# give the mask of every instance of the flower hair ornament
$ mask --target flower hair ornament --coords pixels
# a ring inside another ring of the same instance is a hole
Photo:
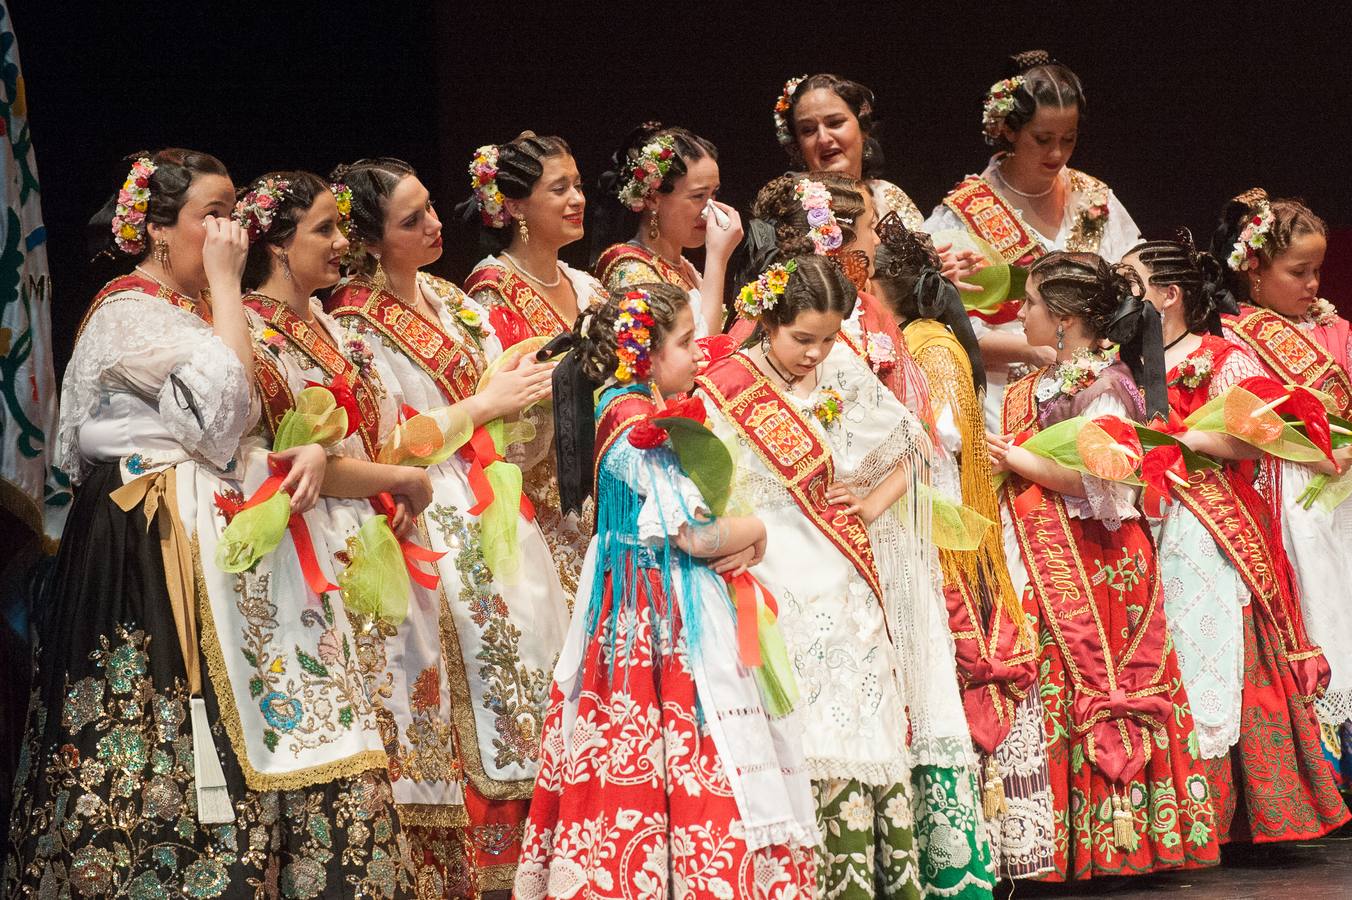
[[[1233,271],[1238,273],[1257,268],[1260,262],[1260,252],[1266,245],[1274,220],[1274,215],[1266,192],[1259,189],[1253,189],[1235,199],[1245,204],[1247,211],[1235,243],[1227,259],[1227,265]]]
[[[746,319],[759,319],[765,311],[776,306],[784,294],[791,276],[797,269],[797,261],[791,260],[786,263],[772,265],[754,281],[747,284],[740,290],[737,299],[738,312]]]
[[[485,225],[492,228],[502,228],[509,224],[512,218],[505,206],[505,198],[497,184],[499,151],[497,145],[483,145],[477,149],[468,169],[471,176],[471,186],[477,202],[482,220]]]
[[[987,143],[994,146],[1001,135],[1001,129],[1007,116],[1014,110],[1016,103],[1015,94],[1025,83],[1024,77],[1020,75],[997,82],[987,91],[982,110],[982,126]]]
[[[798,87],[808,76],[802,75],[789,78],[785,83],[780,96],[776,102],[773,115],[777,138],[780,144],[786,146],[793,143],[793,137],[789,121],[787,116],[792,104],[792,97]]]
[[[670,169],[676,152],[673,138],[669,135],[659,135],[644,145],[640,150],[637,158],[632,161],[629,177],[618,191],[618,199],[632,211],[641,213],[645,200],[660,188]]]
[[[655,323],[650,311],[649,296],[644,290],[635,290],[625,293],[619,305],[619,314],[615,323],[617,365],[614,372],[616,380],[623,383],[647,378],[651,368],[650,354],[653,328]]]
[[[339,215],[338,224],[340,230],[345,238],[352,239],[351,230],[352,190],[344,183],[340,181],[329,184],[329,188],[335,199]]]
[[[795,184],[795,196],[805,213],[809,227],[808,237],[812,242],[816,254],[823,255],[839,249],[843,242],[843,232],[832,209],[830,192],[822,183],[805,177]]]
[[[134,163],[118,194],[115,212],[111,225],[115,245],[123,252],[130,255],[138,255],[145,249],[146,233],[146,213],[150,196],[149,180],[157,167],[149,157],[140,157]]]
[[[249,243],[254,243],[266,234],[272,226],[277,208],[290,187],[289,180],[269,178],[261,182],[257,182],[240,198],[235,207],[232,218],[247,231]]]

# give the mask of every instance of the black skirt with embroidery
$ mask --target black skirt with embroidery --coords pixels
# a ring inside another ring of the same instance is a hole
[[[157,531],[148,528],[142,507],[124,513],[109,496],[123,484],[116,464],[97,465],[75,495],[52,576],[42,600],[35,677],[17,778],[3,896],[261,897],[402,896],[408,892],[409,875],[387,774],[373,771],[298,790],[262,792],[248,790],[220,717],[210,678],[203,678],[203,696],[236,818],[232,824],[206,826],[197,821],[192,735],[186,674],[165,580]]]

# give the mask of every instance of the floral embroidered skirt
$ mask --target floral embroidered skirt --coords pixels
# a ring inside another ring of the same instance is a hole
[[[410,885],[407,858],[386,772],[371,771],[302,789],[266,792],[249,791],[224,728],[210,678],[203,677],[203,697],[235,814],[234,823],[206,826],[197,821],[189,695],[155,529],[148,533],[142,507],[124,513],[108,496],[121,485],[117,465],[99,465],[76,493],[52,579],[44,595],[35,684],[19,768],[4,881],[4,896],[139,896],[236,897],[407,896]]]
[[[1275,629],[1264,612],[1251,603],[1243,609],[1245,674],[1240,739],[1227,756],[1206,761],[1217,815],[1220,839],[1260,843],[1315,839],[1333,830],[1349,820],[1349,813],[1322,753],[1319,722],[1311,705],[1298,699]]]
[[[516,875],[515,896],[521,900],[555,897],[622,898],[773,898],[812,895],[816,865],[811,848],[773,845],[755,851],[747,849],[735,800],[712,739],[702,725],[680,620],[668,610],[661,588],[661,572],[646,569],[641,595],[614,619],[608,585],[596,635],[590,637],[583,662],[581,690],[571,734],[565,739],[565,700],[556,683],[545,723],[541,763]]]
[[[1135,875],[1164,869],[1208,867],[1219,862],[1216,820],[1207,778],[1197,747],[1192,716],[1174,652],[1170,646],[1161,678],[1173,710],[1162,732],[1149,735],[1152,753],[1143,770],[1125,788],[1109,783],[1087,757],[1088,736],[1074,737],[1070,716],[1075,690],[1059,647],[1047,622],[1039,621],[1040,689],[1044,710],[1048,764],[1056,816],[1055,870],[1044,878],[1051,881],[1075,880],[1112,875]],[[1096,520],[1071,519],[1084,564],[1097,588],[1094,598],[1115,651],[1121,652],[1128,632],[1148,600],[1153,550],[1144,531],[1132,521],[1124,521],[1119,531],[1109,532]],[[1112,803],[1115,795],[1128,801],[1136,849],[1125,851],[1116,847]]]
[[[914,835],[914,816],[909,785],[902,783],[887,786],[867,785],[856,779],[813,780],[814,797],[823,844],[818,857],[818,897],[825,900],[869,900],[875,896],[906,900],[922,897]]]

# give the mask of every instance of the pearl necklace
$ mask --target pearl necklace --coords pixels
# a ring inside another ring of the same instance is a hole
[[[561,283],[563,275],[562,269],[556,264],[556,277],[551,281],[545,281],[531,274],[523,265],[507,252],[503,250],[502,254],[506,259],[510,261],[514,268],[528,279],[544,289],[551,289],[557,287]]]
[[[1055,188],[1059,179],[1059,172],[1057,178],[1054,178],[1048,188],[1041,192],[1037,193],[1030,193],[1024,192],[1014,187],[1003,174],[1003,159],[996,167],[996,173],[1004,187],[1013,193],[1026,199],[1040,199],[1048,196]]]

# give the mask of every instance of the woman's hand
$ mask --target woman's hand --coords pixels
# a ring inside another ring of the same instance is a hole
[[[706,214],[706,230],[705,247],[708,255],[726,262],[742,239],[744,233],[743,226],[739,213],[732,207],[715,200],[714,205],[726,215],[729,221],[726,228],[720,226],[714,217]]]
[[[980,286],[968,283],[964,279],[990,264],[984,256],[972,249],[954,251],[951,243],[935,247],[941,261],[941,274],[954,283],[960,292],[978,292],[982,290]]]
[[[395,510],[388,523],[395,535],[402,540],[410,537],[415,520],[415,515],[411,510],[409,501],[400,494],[394,497]]]
[[[422,468],[410,466],[399,466],[394,468],[400,472],[399,482],[391,487],[390,493],[396,496],[396,500],[403,500],[408,508],[410,514],[415,516],[421,513],[431,502],[433,495],[431,483],[426,471]]]
[[[285,463],[289,468],[279,489],[289,494],[292,514],[303,514],[313,507],[319,497],[327,464],[327,455],[323,447],[317,444],[305,444],[283,451],[269,454],[269,462],[276,464]]]
[[[213,300],[218,292],[228,296],[234,291],[238,291],[246,261],[249,247],[247,231],[232,219],[209,216],[204,219],[205,236],[202,253],[203,268],[209,285],[213,288]]]
[[[490,421],[497,418],[518,415],[527,407],[548,397],[552,389],[551,380],[555,362],[536,362],[531,355],[523,355],[515,365],[496,374],[477,396],[484,408],[484,421]]]
[[[1008,436],[987,432],[986,439],[991,464],[993,472],[997,474],[1012,471],[1008,461],[1008,456],[1015,448]]]

